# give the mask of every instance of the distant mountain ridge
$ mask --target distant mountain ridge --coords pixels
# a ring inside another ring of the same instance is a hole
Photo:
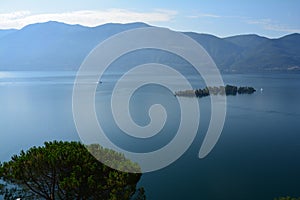
[[[1,38],[14,32],[18,30],[14,29],[0,29],[0,38]]]
[[[94,47],[102,41],[115,34],[127,30],[144,27],[149,27],[149,25],[140,22],[127,24],[106,24],[95,27],[87,27],[79,25],[72,25],[50,21],[51,22],[32,24],[27,26],[19,30],[0,30],[0,70],[77,70],[83,60]],[[277,39],[271,39],[252,34],[248,35],[239,35],[230,37],[222,38],[207,34],[202,34],[191,32],[184,32],[204,47],[214,60],[220,70],[224,72],[254,72],[277,71],[289,71],[300,70],[300,34],[297,33],[288,35]]]

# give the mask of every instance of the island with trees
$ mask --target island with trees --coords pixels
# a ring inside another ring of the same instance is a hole
[[[255,92],[256,90],[252,87],[247,87],[249,86],[244,87],[240,87],[229,85],[225,85],[227,86],[223,86],[215,87],[217,86],[211,87],[206,87],[203,89],[199,89],[189,90],[179,91],[175,92],[175,96],[195,97],[202,98],[200,97],[205,97],[211,95],[228,95],[247,94],[251,94]]]

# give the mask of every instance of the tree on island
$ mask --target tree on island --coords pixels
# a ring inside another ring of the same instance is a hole
[[[204,88],[205,89],[199,89],[191,90],[177,91],[175,92],[175,96],[178,96],[193,97],[195,96],[199,98],[205,97],[211,95],[232,95],[234,96],[238,94],[251,94],[255,92],[256,90],[252,87],[240,87],[229,85],[225,85],[227,86],[221,86],[217,87],[215,86],[213,87],[209,86]]]
[[[0,163],[0,188],[5,199],[14,199],[18,198],[25,199],[44,199],[48,200],[63,199],[91,199],[116,200],[120,199],[125,200],[134,198],[139,199],[146,199],[143,188],[136,189],[137,183],[141,177],[141,173],[128,173],[119,171],[111,168],[101,163],[93,156],[89,152],[84,145],[78,142],[55,142],[47,142],[41,147],[31,147],[27,152],[21,151],[20,155],[14,155],[9,162]],[[121,160],[131,162],[133,168],[139,169],[138,165],[126,159],[123,155],[107,149],[101,148],[99,144],[88,147],[100,156],[103,155],[107,159],[115,160],[117,162]]]

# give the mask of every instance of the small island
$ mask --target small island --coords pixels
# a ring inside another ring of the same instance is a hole
[[[175,96],[193,97],[197,97],[199,98],[211,95],[228,95],[247,94],[251,94],[255,92],[256,90],[252,87],[247,87],[249,86],[244,87],[240,87],[229,85],[224,86],[226,87],[222,86],[216,87],[217,86],[211,87],[206,87],[203,89],[188,90],[180,91],[175,92]]]

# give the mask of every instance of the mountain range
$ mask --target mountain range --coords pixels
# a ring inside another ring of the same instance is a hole
[[[115,24],[111,23],[102,25],[95,27],[87,27],[79,25],[72,25],[51,21],[44,23],[38,23],[29,25],[19,30],[14,29],[6,30],[0,30],[0,70],[77,70],[84,59],[92,49],[102,41],[113,35],[123,31],[136,28],[149,27],[146,23]],[[203,46],[213,59],[218,67],[223,72],[258,72],[281,71],[300,71],[300,34],[296,33],[275,39],[271,39],[253,34],[245,35],[240,35],[222,38],[217,37],[213,35],[190,32],[183,32]]]

